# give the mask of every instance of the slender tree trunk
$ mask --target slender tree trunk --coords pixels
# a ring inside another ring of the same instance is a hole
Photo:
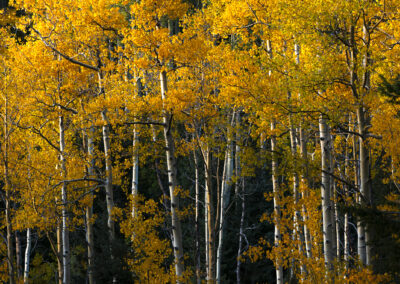
[[[139,126],[134,124],[133,129],[133,146],[133,156],[132,160],[133,164],[132,169],[132,185],[131,192],[133,200],[134,201],[132,207],[132,217],[136,216],[135,215],[135,201],[138,194],[139,176],[139,148],[138,150],[139,144]],[[136,80],[136,84],[137,94],[138,97],[142,97],[144,95],[142,81],[141,83],[141,79],[139,76],[135,76]],[[155,140],[155,137],[152,138]],[[153,131],[154,133],[154,128]]]
[[[178,215],[179,205],[179,198],[176,194],[175,189],[177,185],[177,174],[174,140],[171,132],[172,114],[164,109],[163,120],[164,125],[163,129],[165,141],[166,151],[168,178],[169,189],[170,193],[171,207],[172,231],[173,241],[173,248],[174,252],[176,276],[181,277],[184,271],[183,254],[182,233],[180,220]],[[163,102],[166,98],[167,86],[167,75],[166,71],[161,71],[160,74],[161,94]],[[176,281],[180,283],[180,280]]]
[[[219,241],[217,250],[216,269],[216,280],[219,284],[221,280],[221,266],[222,252],[224,237],[224,227],[226,210],[228,206],[230,199],[230,195],[232,179],[234,167],[233,146],[230,130],[228,130],[227,136],[227,146],[225,158],[224,167],[223,177],[221,191],[220,213],[219,224]],[[234,125],[235,113],[233,113],[232,118],[231,127]]]
[[[360,135],[359,140],[360,178],[360,204],[365,206],[369,206],[371,202],[371,192],[369,176],[369,155],[368,148],[366,140],[366,112],[361,106],[357,111],[358,126]],[[368,244],[369,234],[368,227],[363,223],[360,220],[358,225],[359,241],[359,257],[363,264],[369,265],[371,262],[371,250],[369,242]]]
[[[280,207],[280,195],[278,181],[278,164],[276,154],[276,137],[274,133],[271,136],[271,141],[272,163],[272,177],[273,191],[274,211],[273,215],[274,215],[275,230],[274,235],[274,243],[275,247],[279,247],[281,241],[280,214],[281,216]],[[275,261],[276,273],[276,283],[279,284],[283,283],[283,274],[282,259],[278,256]],[[271,124],[271,131],[274,132],[276,128],[274,120]]]
[[[28,284],[29,283],[29,279],[30,261],[31,245],[32,241],[31,230],[29,227],[26,232],[27,232],[26,237],[26,247],[25,251],[24,270],[24,284]]]
[[[360,189],[360,158],[359,160],[360,153],[359,148],[360,150],[359,140],[355,138],[357,137],[353,134],[353,148],[354,170],[354,178],[355,184],[358,189]],[[364,228],[360,218],[357,218],[357,252],[358,256],[362,263],[365,263],[365,239]],[[356,192],[356,199],[358,203],[361,203],[361,199],[360,192]]]
[[[7,237],[6,235],[7,243],[7,253],[8,275],[10,284],[14,284],[15,280],[14,257],[14,251],[12,237],[11,211],[11,183],[9,177],[9,138],[10,134],[8,120],[8,99],[6,95],[4,109],[5,107],[4,120],[4,146],[3,150],[4,160],[4,178],[5,204],[6,206],[5,211],[6,225]]]
[[[18,231],[16,231],[15,234],[15,238],[16,256],[16,267],[17,279],[20,279],[22,275],[21,263],[22,261],[22,252],[20,235]]]
[[[112,160],[111,154],[110,131],[110,124],[107,115],[107,111],[103,109],[102,113],[102,119],[104,123],[102,129],[104,149],[105,158],[106,180],[105,188],[106,194],[106,198],[107,212],[108,216],[107,223],[109,236],[109,240],[111,259],[113,263],[115,259],[113,248],[113,246],[115,239],[115,226],[112,214],[113,214],[114,203],[113,192],[113,183]],[[117,283],[117,276],[113,274],[113,283]]]
[[[206,175],[205,176],[205,186],[204,199],[205,209],[204,213],[205,225],[205,257],[206,277],[207,282],[209,280],[210,274],[209,265],[210,267],[209,254],[210,249],[209,242],[209,226],[208,217],[210,208],[209,205],[209,189],[207,185],[207,167],[205,170]]]
[[[203,154],[205,161],[205,213],[206,225],[205,229],[206,233],[205,240],[206,238],[206,251],[207,273],[207,282],[214,283],[214,243],[213,220],[214,212],[212,196],[211,189],[212,184],[211,167],[211,153],[208,145],[206,145]]]
[[[344,243],[343,248],[343,252],[345,264],[346,269],[348,269],[349,265],[350,247],[349,238],[350,237],[349,232],[349,216],[348,212],[345,212],[344,217],[344,223],[343,228],[344,226],[343,243]],[[348,140],[350,136],[349,134],[346,138],[345,151],[345,156],[344,173],[345,177],[349,177],[349,159],[348,144]],[[349,190],[347,185],[344,185],[345,197],[347,198],[349,195]],[[350,127],[350,122],[351,122],[349,117],[349,129]]]
[[[134,124],[133,135],[133,157],[132,178],[132,185],[131,192],[133,199],[132,213],[132,217],[136,216],[135,215],[135,201],[138,194],[139,174],[139,154],[138,150],[139,142],[139,137],[138,126]]]
[[[107,109],[104,109],[101,113],[102,118],[103,122],[102,130],[104,150],[105,160],[106,179],[105,186],[106,199],[107,211],[108,217],[107,222],[109,237],[109,247],[110,251],[111,261],[114,262],[115,258],[113,250],[113,246],[115,239],[115,226],[113,218],[112,213],[114,207],[113,188],[113,182],[112,159],[111,152],[110,123],[107,114]],[[103,85],[103,75],[100,70],[98,73],[98,79],[99,89],[101,94],[105,94],[105,89]],[[117,276],[113,274],[113,283],[117,283]],[[99,58],[99,66],[102,66]]]
[[[7,185],[6,186],[6,213],[7,235],[7,252],[8,268],[8,272],[9,280],[10,284],[14,284],[15,282],[15,274],[13,261],[14,259],[13,245],[12,236],[11,213],[10,215],[11,205],[10,187],[9,184]],[[7,174],[5,178],[7,180]],[[8,170],[7,168],[6,172],[6,174]],[[8,181],[5,182],[7,183],[9,182]]]
[[[198,159],[196,153],[196,151],[193,151],[194,160],[195,166],[195,252],[196,274],[196,283],[199,284],[201,283],[201,269],[200,248],[200,230],[199,226],[200,216],[200,193],[199,172],[199,166]]]
[[[301,179],[301,183],[302,187],[301,190],[301,194],[304,201],[308,196],[308,188],[307,173],[306,175],[307,169],[307,159],[308,161],[307,152],[307,143],[304,131],[303,126],[300,126],[299,132],[300,136],[300,146],[301,156],[305,165],[304,169],[302,170]],[[305,249],[307,258],[311,258],[312,257],[311,242],[311,238],[309,230],[307,224],[309,218],[306,206],[303,203],[302,208],[302,216],[304,224],[303,228],[304,232]]]
[[[88,276],[88,280],[89,284],[95,284],[94,277],[94,236],[92,220],[93,218],[93,200],[94,196],[93,193],[90,193],[90,200],[91,200],[90,204],[86,209],[86,232],[87,248],[88,266],[87,270]],[[94,144],[93,140],[94,130],[93,126],[91,126],[89,132],[87,147],[88,151],[88,156],[90,160],[90,164],[88,169],[88,173],[90,177],[94,177]]]
[[[372,187],[370,179],[370,161],[369,148],[367,140],[368,128],[368,124],[370,124],[370,117],[367,109],[365,109],[363,103],[357,111],[360,139],[360,189],[364,204],[371,207],[372,201]],[[370,47],[370,37],[369,22],[364,20],[363,30],[364,55],[362,64],[364,72],[363,81],[363,96],[366,96],[370,90],[370,68],[371,64]],[[366,223],[365,226],[365,238],[366,250],[365,265],[371,265],[372,255],[371,235],[372,233]]]
[[[332,245],[332,226],[330,194],[330,177],[329,173],[331,172],[330,165],[330,152],[329,129],[325,119],[321,114],[319,121],[320,136],[321,150],[321,163],[322,173],[321,190],[322,206],[323,228],[323,243],[325,264],[328,270],[332,269],[333,254]]]
[[[241,283],[241,257],[243,249],[243,238],[245,237],[244,232],[245,210],[245,199],[246,195],[245,188],[245,180],[242,175],[241,168],[241,161],[240,157],[241,153],[240,142],[241,141],[240,136],[240,130],[241,118],[240,112],[238,110],[236,120],[236,137],[235,160],[235,176],[240,179],[235,183],[235,193],[236,197],[241,201],[241,215],[239,229],[239,234],[238,249],[236,261],[236,282],[239,284]]]
[[[336,247],[336,257],[339,261],[341,257],[340,240],[340,218],[338,209],[337,200],[336,186],[334,184],[333,189],[334,189],[333,194],[334,194],[333,201],[334,211],[335,227],[335,231],[336,237],[335,235]]]
[[[330,198],[329,200],[330,213],[332,227],[331,231],[332,235],[331,237],[332,243],[332,248],[333,258],[337,257],[336,256],[337,250],[338,249],[337,242],[338,241],[336,237],[337,235],[337,230],[339,229],[336,225],[336,190],[335,181],[332,175],[330,175],[330,180],[329,184],[330,186],[329,190],[330,190],[329,194]],[[329,126],[328,127],[329,154],[329,163],[330,173],[333,173],[335,165],[333,160],[334,152],[333,142],[333,138],[330,132]]]
[[[246,207],[245,206],[245,199],[246,195],[245,188],[245,182],[244,177],[240,177],[241,187],[241,192],[240,196],[241,202],[241,215],[239,229],[239,241],[237,257],[236,270],[236,275],[237,283],[240,284],[241,282],[241,272],[240,274],[241,266],[241,257],[243,250],[243,240],[245,236],[244,233],[244,229],[245,211]]]
[[[69,239],[68,216],[68,211],[67,206],[68,202],[67,193],[67,182],[63,181],[61,192],[62,212],[62,240],[63,248],[62,252],[63,258],[63,284],[70,284],[70,260]],[[60,146],[60,159],[62,174],[62,178],[65,180],[67,177],[67,173],[65,155],[65,138],[64,117],[59,115],[59,128],[60,134],[59,132]]]
[[[298,248],[300,255],[304,255],[304,232],[299,223],[301,222],[301,215],[299,209],[298,211],[299,205],[299,189],[300,185],[299,176],[297,172],[296,162],[293,174],[293,189],[294,211],[293,219],[294,225],[293,227],[292,238],[295,243],[297,239],[299,246]],[[291,151],[293,160],[296,161],[297,159],[297,147],[296,134],[296,130],[293,125],[292,119],[292,115],[290,113],[289,117],[290,129],[290,135]],[[291,278],[294,279],[295,265],[294,258],[291,269]],[[300,274],[303,275],[305,270],[303,263],[300,263]]]
[[[56,231],[57,237],[57,254],[58,273],[58,280],[59,284],[63,284],[63,253],[62,234],[62,222],[58,221],[57,228],[56,227],[57,233]],[[56,204],[57,202],[58,198],[57,200],[56,198]]]
[[[347,270],[348,268],[348,264],[349,260],[350,252],[349,231],[349,214],[346,212],[344,215],[344,247],[343,251],[346,268]]]
[[[104,124],[102,128],[105,157],[106,175],[106,187],[105,185],[106,193],[106,198],[108,217],[107,223],[109,232],[110,239],[110,243],[114,242],[115,234],[114,221],[112,217],[112,211],[114,207],[113,190],[113,186],[112,161],[111,157],[110,132],[110,125],[106,114],[106,110],[102,112],[102,117]]]

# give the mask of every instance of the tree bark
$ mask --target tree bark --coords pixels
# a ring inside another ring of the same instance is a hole
[[[57,228],[56,227],[57,241],[57,255],[58,275],[58,282],[59,284],[63,284],[63,253],[62,234],[62,222],[58,221]],[[56,204],[57,202],[58,198],[57,200],[56,198]]]
[[[94,196],[93,193],[90,193],[90,197],[91,201],[90,205],[86,207],[86,232],[87,248],[88,266],[87,270],[88,276],[88,280],[89,284],[95,284],[94,275],[94,237],[92,220],[93,218],[93,200]],[[94,143],[93,141],[94,129],[93,125],[89,130],[89,135],[87,141],[87,146],[88,156],[90,160],[90,164],[88,168],[88,173],[89,177],[94,177]]]
[[[301,124],[299,131],[300,137],[300,149],[302,160],[305,165],[302,171],[301,176],[301,191],[302,199],[304,200],[308,197],[308,193],[307,168],[307,162],[308,158],[307,153],[307,143],[303,127]],[[305,251],[307,258],[312,258],[311,242],[311,238],[307,223],[309,219],[307,209],[304,203],[302,206],[302,216],[304,224],[303,228],[304,232]]]
[[[103,110],[101,114],[104,123],[102,129],[104,149],[105,160],[106,178],[105,188],[106,194],[106,199],[107,211],[108,217],[107,222],[109,237],[109,245],[111,260],[113,263],[115,259],[113,248],[114,243],[115,239],[115,226],[113,218],[114,199],[113,196],[113,179],[112,164],[110,136],[110,124],[107,115],[107,110]],[[117,276],[113,274],[113,283],[117,283]]]
[[[200,216],[200,195],[199,166],[198,159],[196,153],[196,151],[193,151],[194,162],[195,166],[195,252],[196,274],[196,283],[199,284],[201,283],[201,269],[200,248],[200,230],[199,226]]]
[[[26,247],[25,251],[24,270],[24,284],[28,284],[29,282],[29,278],[30,262],[31,244],[32,242],[31,237],[31,230],[29,227],[26,232]]]
[[[329,191],[330,189],[329,196],[330,196],[329,203],[329,207],[331,208],[330,213],[332,227],[331,231],[332,235],[331,237],[332,243],[332,248],[333,258],[337,257],[336,256],[337,250],[338,249],[337,242],[337,231],[339,228],[335,225],[337,225],[336,220],[336,189],[334,177],[330,174],[330,180],[329,184],[330,186]],[[328,127],[328,131],[329,151],[329,163],[330,173],[333,173],[335,165],[333,160],[334,152],[333,142],[333,138],[330,132],[329,125]]]
[[[16,268],[17,280],[21,278],[22,274],[21,263],[22,257],[22,253],[21,244],[20,235],[18,231],[16,231],[15,234],[15,238],[16,256]]]
[[[298,248],[300,255],[304,254],[304,232],[299,223],[301,222],[301,215],[298,209],[299,197],[300,199],[299,191],[300,183],[296,165],[297,155],[297,151],[296,130],[293,124],[292,120],[292,116],[293,115],[289,114],[290,134],[290,139],[292,158],[294,162],[293,181],[293,190],[294,210],[293,221],[294,225],[293,227],[292,238],[294,242],[297,240],[299,244]],[[305,270],[304,264],[300,262],[300,274],[303,275]],[[295,266],[292,262],[291,273],[291,278],[294,279],[294,272]]]
[[[205,228],[206,236],[205,234],[206,248],[206,254],[207,274],[206,281],[213,283],[214,281],[214,245],[214,240],[213,221],[214,211],[212,195],[211,190],[212,185],[211,166],[211,153],[208,145],[206,145],[203,151],[204,162],[205,168]]]
[[[371,202],[371,192],[369,176],[369,155],[367,143],[366,138],[366,112],[363,107],[359,107],[357,111],[358,128],[360,136],[359,137],[359,149],[360,171],[360,197],[359,201],[362,206],[369,206]],[[368,228],[364,222],[358,221],[358,237],[359,243],[358,247],[360,260],[363,264],[368,265],[371,263],[371,251],[370,246],[368,242],[369,236]]]
[[[60,153],[60,160],[62,173],[61,174],[62,178],[64,179],[61,190],[62,214],[62,245],[63,267],[63,284],[70,284],[70,254],[69,239],[68,216],[68,211],[67,206],[68,202],[67,189],[67,184],[65,180],[67,178],[67,174],[65,154],[65,137],[64,118],[61,114],[59,117],[59,125]]]
[[[324,117],[321,114],[319,121],[320,138],[321,150],[321,168],[322,172],[321,189],[322,206],[323,228],[323,242],[325,265],[328,270],[332,269],[333,254],[332,245],[332,219],[331,214],[330,189],[330,177],[329,173],[331,172],[330,165],[330,151],[329,130],[328,126]]]
[[[245,190],[245,184],[244,177],[240,177],[241,187],[241,192],[240,196],[241,202],[241,215],[239,229],[239,242],[237,256],[236,271],[236,275],[237,283],[240,284],[241,282],[241,272],[240,274],[241,266],[241,259],[240,259],[243,252],[243,240],[245,236],[244,234],[244,230],[245,210],[246,209],[245,202],[246,193]]]
[[[343,252],[345,264],[345,268],[348,269],[349,267],[350,246],[349,237],[350,237],[349,233],[349,216],[348,212],[345,212],[344,217],[344,223],[343,228],[344,226],[343,241]],[[350,176],[349,175],[349,153],[348,140],[350,136],[349,134],[346,138],[345,151],[344,175],[346,177]],[[349,195],[349,190],[347,185],[344,185],[345,197],[347,198]],[[349,116],[349,130],[351,131],[350,125],[351,123],[351,119]],[[356,160],[353,161],[356,162]]]
[[[273,216],[274,214],[274,222],[275,226],[274,233],[274,246],[279,248],[281,240],[281,235],[280,214],[281,216],[280,207],[280,196],[278,180],[278,163],[276,155],[276,149],[277,151],[276,142],[276,137],[274,133],[272,133],[271,138],[272,165],[272,175],[273,193],[274,211]],[[276,276],[276,284],[283,284],[283,273],[282,258],[278,256],[275,260]],[[276,123],[274,120],[271,124],[271,131],[274,132],[276,128]]]
[[[175,190],[177,186],[177,173],[174,143],[174,139],[171,132],[172,114],[164,109],[163,112],[163,124],[164,122],[163,131],[165,140],[166,152],[168,179],[169,189],[170,193],[171,207],[172,231],[174,256],[175,260],[175,265],[176,275],[178,278],[177,282],[180,283],[179,277],[181,277],[184,271],[183,254],[182,233],[180,220],[178,215],[179,205],[179,198],[176,193]],[[167,86],[167,75],[166,71],[160,71],[161,97],[164,102],[166,98]]]
[[[221,278],[221,267],[222,251],[224,236],[224,228],[226,208],[228,207],[229,202],[230,198],[230,194],[233,172],[234,161],[233,152],[233,145],[231,136],[230,132],[230,128],[228,125],[227,142],[227,147],[225,157],[223,175],[221,190],[220,214],[219,223],[219,239],[217,251],[216,266],[216,282],[220,284]],[[235,113],[233,113],[232,118],[231,127],[234,123]]]
[[[14,251],[12,237],[11,209],[11,183],[9,177],[9,139],[10,133],[8,121],[8,99],[5,95],[5,102],[4,109],[5,107],[4,120],[4,146],[3,150],[4,160],[4,175],[5,207],[6,228],[7,236],[6,234],[7,246],[7,253],[8,275],[10,284],[14,284],[15,280],[14,257]]]
[[[137,197],[138,193],[139,177],[139,154],[138,150],[139,142],[139,133],[137,129],[139,127],[136,125],[134,125],[133,134],[133,156],[132,177],[132,185],[131,192],[133,200],[132,213],[132,217],[136,216],[135,215],[135,201]]]

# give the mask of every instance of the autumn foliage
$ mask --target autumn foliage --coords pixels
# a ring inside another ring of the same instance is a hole
[[[0,6],[0,173],[0,283],[193,283],[399,283],[400,144],[400,2],[396,0],[377,1],[217,0],[202,1],[186,0],[86,0],[17,0]]]

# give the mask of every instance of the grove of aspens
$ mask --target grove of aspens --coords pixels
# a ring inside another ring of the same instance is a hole
[[[4,0],[0,0],[0,283],[100,284],[105,283],[337,283],[400,283],[400,0]]]

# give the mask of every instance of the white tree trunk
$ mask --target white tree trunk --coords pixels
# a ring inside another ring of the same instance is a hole
[[[216,282],[220,284],[221,278],[221,267],[222,249],[224,237],[224,229],[225,215],[226,209],[229,203],[230,198],[230,194],[233,172],[234,163],[233,150],[233,145],[230,133],[228,130],[227,137],[227,146],[224,165],[222,184],[220,208],[219,229],[219,239],[217,251],[216,266]],[[234,120],[235,115],[233,112],[231,127]]]
[[[329,129],[326,122],[325,118],[321,115],[319,122],[320,135],[321,153],[321,167],[322,171],[321,190],[322,206],[323,228],[323,242],[325,265],[329,271],[332,267],[333,256],[332,245],[332,224],[330,194],[330,177],[329,173],[331,172],[330,165],[330,152]]]
[[[195,252],[196,274],[196,283],[199,284],[201,283],[201,269],[200,248],[200,230],[199,226],[200,216],[200,191],[199,170],[199,165],[197,156],[196,151],[193,151],[194,160],[195,168]]]
[[[62,221],[61,224],[58,220],[57,225],[56,231],[57,239],[57,255],[58,275],[58,282],[59,284],[63,284],[63,256],[62,258],[63,253],[62,234]],[[58,202],[58,198],[55,199],[56,203]]]
[[[91,200],[91,204],[86,208],[86,236],[88,253],[87,258],[88,256],[88,267],[87,271],[88,275],[88,280],[89,284],[94,284],[94,270],[93,272],[94,266],[94,237],[92,220],[93,216],[93,206],[92,202],[94,197],[92,192],[90,195]],[[93,140],[94,130],[93,125],[89,130],[90,132],[88,138],[88,156],[90,160],[90,164],[88,170],[89,177],[93,177],[94,173],[94,145]]]
[[[102,129],[104,149],[105,158],[106,178],[106,183],[105,187],[106,193],[106,200],[108,217],[107,222],[109,232],[110,240],[110,244],[114,241],[115,236],[114,221],[112,217],[112,211],[114,207],[113,192],[113,186],[112,161],[111,157],[110,134],[110,126],[107,115],[107,111],[105,109],[102,113],[102,118],[104,122]]]
[[[29,277],[30,261],[31,245],[32,241],[31,230],[29,227],[26,232],[27,232],[26,237],[26,247],[25,251],[24,270],[24,284],[28,284],[29,282]]]
[[[336,223],[336,190],[335,181],[332,175],[330,175],[330,183],[329,181],[330,188],[329,197],[330,195],[329,203],[330,201],[329,207],[331,208],[330,213],[332,227],[331,231],[332,235],[331,237],[332,243],[332,248],[333,258],[337,257],[336,256],[337,250],[338,249],[337,244],[337,230],[340,228],[337,228]],[[330,173],[333,173],[335,165],[333,160],[334,152],[333,141],[332,143],[333,138],[331,134],[330,135],[329,125],[328,127],[328,131],[329,151],[329,165]]]
[[[244,177],[240,177],[241,189],[240,197],[241,203],[241,214],[239,230],[239,242],[237,256],[236,273],[237,283],[240,284],[241,282],[241,275],[240,271],[241,267],[241,262],[240,258],[242,254],[243,250],[243,240],[245,236],[244,233],[244,229],[245,211],[246,207],[245,206],[245,194],[246,196]]]
[[[9,281],[10,284],[14,284],[15,280],[14,257],[12,234],[11,211],[11,183],[9,177],[9,146],[10,132],[8,118],[8,99],[5,95],[4,116],[4,140],[3,144],[4,166],[4,180],[5,202],[5,214],[6,228],[7,236],[6,234],[7,256],[7,261]]]
[[[183,250],[181,226],[180,220],[177,212],[179,209],[179,198],[176,194],[175,190],[177,185],[177,174],[174,140],[171,131],[172,116],[165,108],[163,111],[163,120],[164,126],[163,126],[166,150],[167,167],[168,175],[168,181],[170,194],[171,206],[172,232],[176,275],[178,277],[182,276],[184,271],[183,256]],[[167,76],[166,71],[161,71],[160,76],[161,92],[162,100],[165,101],[167,89]]]
[[[211,171],[211,153],[207,144],[203,152],[205,171],[205,230],[206,264],[206,268],[207,272],[206,281],[213,282],[214,280],[214,242],[213,221],[214,211],[211,190],[211,178],[212,180]]]
[[[304,254],[304,232],[299,223],[301,222],[301,215],[298,209],[299,197],[300,197],[299,193],[299,189],[300,185],[299,176],[297,172],[297,168],[294,168],[293,179],[293,195],[294,205],[295,211],[293,216],[294,228],[293,226],[292,238],[294,242],[298,241],[298,249],[300,254]],[[292,157],[294,161],[297,159],[297,151],[296,130],[292,123],[292,117],[290,113],[289,117],[290,127],[290,137],[291,149]],[[300,275],[304,276],[305,268],[303,263],[299,263],[300,271]],[[293,259],[291,270],[291,277],[293,280],[295,276],[294,274],[295,264]]]
[[[137,125],[134,125],[133,134],[133,157],[132,178],[132,185],[131,192],[134,202],[135,202],[137,196],[138,194],[139,174],[139,154],[138,150],[139,142],[139,133],[137,129]],[[133,202],[132,211],[132,217],[136,216],[135,215],[135,203],[134,204]]]
[[[340,240],[340,219],[338,207],[337,202],[337,198],[336,187],[334,184],[333,189],[333,195],[334,193],[333,200],[334,215],[335,225],[335,238],[336,244],[335,243],[336,252],[336,256],[335,256],[339,261],[341,257]]]
[[[348,269],[350,252],[349,233],[349,216],[348,212],[345,212],[344,217],[344,223],[343,228],[344,226],[343,241],[343,252],[345,264],[346,269]],[[345,150],[345,157],[344,172],[344,176],[347,177],[349,176],[349,161],[348,144],[348,140],[350,136],[349,134],[346,139]],[[345,197],[347,198],[349,194],[348,186],[346,184],[344,187],[345,193]],[[349,129],[351,121],[349,118]],[[349,131],[351,130],[350,128]]]
[[[16,257],[16,268],[17,280],[19,280],[21,278],[22,274],[21,264],[22,258],[22,252],[20,235],[18,231],[15,231],[15,239]]]
[[[62,245],[63,267],[63,284],[70,284],[70,253],[69,238],[68,217],[67,206],[68,202],[67,193],[67,183],[64,181],[62,185],[61,193],[62,211]],[[65,136],[64,117],[59,115],[59,120],[60,158],[61,168],[62,172],[61,175],[63,179],[67,179],[67,174],[65,154]]]
[[[281,239],[280,216],[281,215],[280,208],[280,196],[277,172],[278,174],[278,164],[276,154],[276,138],[275,134],[271,134],[271,139],[272,164],[272,177],[273,191],[274,211],[273,216],[274,214],[274,222],[275,226],[274,233],[274,243],[275,247],[280,246]],[[276,275],[276,284],[283,284],[283,274],[282,259],[278,256],[275,261]],[[276,130],[275,121],[271,122],[271,128],[272,132]]]
[[[366,112],[361,106],[357,112],[358,125],[360,137],[359,138],[359,149],[360,171],[360,197],[359,201],[361,205],[369,205],[371,200],[371,193],[369,177],[369,156],[366,139],[366,131],[365,120]],[[371,257],[370,252],[370,247],[368,243],[369,233],[366,225],[360,221],[359,221],[357,225],[358,229],[358,242],[359,240],[358,248],[359,256],[362,263],[369,266]]]
[[[300,146],[301,156],[303,160],[306,164],[302,172],[301,178],[301,182],[302,186],[301,192],[303,200],[305,200],[308,196],[308,188],[307,184],[308,184],[306,176],[307,166],[307,143],[303,127],[301,125],[300,128],[299,132],[300,136]],[[303,228],[304,232],[304,236],[305,248],[307,258],[311,258],[312,256],[311,243],[311,238],[309,230],[307,224],[308,218],[309,220],[307,209],[304,203],[302,206],[302,216],[304,224]]]
[[[242,254],[243,246],[244,229],[245,209],[245,195],[244,178],[241,172],[241,152],[240,143],[241,139],[240,135],[241,113],[239,109],[236,116],[236,136],[235,159],[235,175],[237,179],[235,186],[235,193],[236,199],[240,200],[241,215],[239,229],[239,233],[238,248],[236,260],[236,282],[239,284],[241,283],[241,272],[240,274],[241,266],[241,260],[240,258]],[[236,202],[236,209],[238,206],[238,202]]]

